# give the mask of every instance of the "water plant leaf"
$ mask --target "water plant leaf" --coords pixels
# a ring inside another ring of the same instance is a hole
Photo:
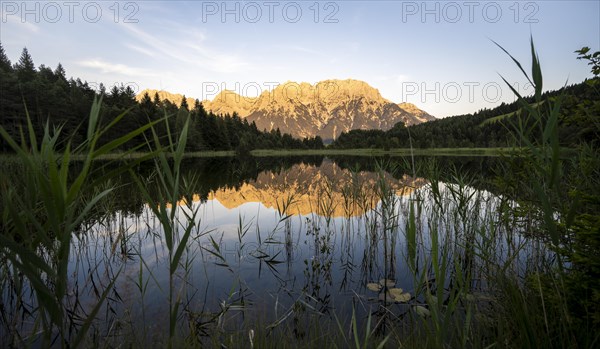
[[[380,284],[376,283],[369,283],[366,285],[369,290],[377,292],[381,290],[382,286]]]
[[[396,302],[404,303],[410,301],[411,297],[410,293],[406,292],[407,293],[403,293],[403,290],[399,288],[393,288],[389,290],[389,292],[392,296]]]
[[[393,303],[396,301],[395,299],[389,291],[384,292],[380,293],[378,297],[379,301],[382,301],[388,303]]]
[[[378,297],[379,301],[384,301],[387,303],[404,303],[408,302],[411,298],[411,296],[409,292],[404,293],[402,289],[398,288],[391,288],[393,289],[389,289],[385,292],[380,293]]]

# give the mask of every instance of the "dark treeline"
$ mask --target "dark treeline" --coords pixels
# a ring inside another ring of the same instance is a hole
[[[536,120],[521,115],[521,104],[516,101],[509,104],[503,103],[494,109],[483,109],[475,113],[455,116],[411,126],[407,128],[401,123],[396,124],[393,128],[387,131],[377,130],[353,130],[342,133],[331,147],[342,149],[363,148],[443,148],[466,147],[506,147],[514,145],[514,127],[518,122],[519,116],[526,127],[533,130],[531,136],[535,138],[537,129],[535,124]],[[600,130],[599,119],[600,114],[599,83],[600,79],[596,78],[555,91],[548,92],[543,95],[543,100],[556,99],[560,94],[564,93],[559,122],[559,139],[562,146],[572,147],[584,142],[592,142],[600,138]],[[527,103],[534,103],[534,97],[527,97]],[[544,103],[537,107],[544,108]]]
[[[449,183],[455,182],[457,176],[476,180],[491,181],[494,177],[494,170],[497,166],[501,158],[497,157],[449,156],[442,156],[438,157],[426,156],[404,157],[387,155],[374,157],[362,157],[343,155],[327,156],[341,168],[351,171],[364,171],[376,173],[381,170],[386,171],[395,178],[399,179],[406,175],[419,177],[429,179],[434,174],[440,177],[434,179]],[[440,169],[445,169],[445,171],[437,171]]]
[[[107,125],[116,117],[123,113],[127,113],[117,126],[105,133],[102,142],[106,142],[126,134],[147,123],[167,117],[165,122],[159,122],[155,128],[158,135],[164,138],[170,134],[176,139],[188,118],[190,123],[187,151],[218,150],[235,150],[242,154],[254,149],[318,149],[324,147],[320,137],[297,139],[288,134],[282,134],[277,128],[269,132],[259,130],[255,123],[250,123],[236,115],[217,115],[206,111],[198,99],[193,106],[187,105],[185,97],[179,106],[167,100],[160,100],[158,95],[150,96],[146,94],[138,103],[134,91],[128,86],[113,86],[109,91],[100,83],[98,91],[79,79],[67,79],[65,69],[59,64],[54,70],[43,65],[36,68],[33,60],[27,49],[23,50],[20,59],[13,66],[0,45],[0,123],[14,139],[19,139],[21,130],[27,125],[27,112],[30,117],[36,134],[40,137],[47,122],[51,130],[62,126],[63,144],[68,138],[75,147],[85,139],[88,117],[93,100],[99,95],[103,96],[102,107],[101,125]],[[125,145],[124,149],[129,149],[140,144],[145,144],[144,134]],[[0,152],[9,151],[8,143],[0,141]]]

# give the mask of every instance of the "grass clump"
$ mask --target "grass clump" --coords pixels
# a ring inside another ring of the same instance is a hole
[[[116,124],[125,114],[120,115],[104,129],[97,129],[100,112],[98,99],[93,105],[90,115],[86,142],[73,150],[69,142],[62,153],[57,152],[60,128],[51,131],[47,125],[39,141],[29,118],[26,132],[21,132],[20,144],[0,126],[0,134],[17,154],[16,166],[23,177],[16,179],[11,176],[4,177],[0,183],[2,202],[2,232],[0,236],[3,286],[14,289],[17,299],[10,302],[13,307],[22,308],[25,318],[8,318],[9,312],[2,311],[3,321],[8,329],[7,337],[2,340],[11,346],[46,346],[75,347],[86,341],[86,334],[113,286],[118,274],[97,295],[96,303],[90,308],[85,309],[76,298],[67,297],[73,293],[69,283],[68,268],[73,240],[80,227],[94,216],[96,205],[108,196],[113,188],[101,186],[102,180],[94,176],[94,160],[98,157],[111,152],[121,145],[150,128],[152,123],[101,146],[97,143],[101,135]],[[86,159],[77,165],[78,170],[74,175],[69,171],[74,167],[73,156],[82,156]],[[32,292],[33,298],[25,297],[27,292]]]

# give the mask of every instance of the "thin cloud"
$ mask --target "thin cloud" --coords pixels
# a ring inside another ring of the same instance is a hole
[[[102,60],[96,59],[91,59],[77,62],[77,64],[83,67],[90,68],[97,70],[104,74],[119,74],[127,76],[138,77],[144,76],[149,77],[155,77],[159,75],[157,74],[143,69],[131,67],[123,64],[117,64],[106,62]]]
[[[198,32],[177,33],[170,36],[181,37],[185,36],[187,38],[177,40],[160,38],[134,26],[123,26],[135,40],[136,44],[126,43],[130,48],[151,56],[153,51],[173,60],[196,66],[212,71],[223,73],[232,73],[239,72],[250,67],[250,64],[244,61],[236,55],[222,53],[199,44],[206,40],[206,36],[202,33]]]
[[[125,46],[133,50],[148,56],[151,57],[155,57],[156,55],[156,53],[152,51],[145,48],[140,47],[136,45],[129,44],[125,44]]]
[[[39,33],[39,26],[27,20],[26,16],[24,23],[21,19],[21,15],[11,15],[0,12],[0,15],[2,19],[3,23],[4,30],[11,30],[6,27],[13,26],[17,27],[13,29],[17,32],[19,32],[23,30],[32,33]]]

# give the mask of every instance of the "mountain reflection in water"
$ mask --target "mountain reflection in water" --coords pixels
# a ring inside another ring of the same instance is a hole
[[[387,172],[376,173],[365,171],[354,171],[340,168],[334,161],[326,160],[319,166],[301,163],[294,165],[286,171],[265,171],[260,173],[255,180],[251,180],[236,187],[223,187],[208,193],[208,200],[216,200],[227,209],[233,209],[250,202],[256,202],[267,208],[274,209],[281,208],[283,197],[290,202],[285,214],[294,215],[306,215],[312,213],[334,217],[348,217],[362,215],[367,211],[373,209],[379,201],[377,190],[383,185],[397,195],[402,196],[408,195],[415,189],[421,187],[428,182],[422,178],[413,178],[404,174],[400,179],[396,179]],[[324,211],[323,200],[330,201],[329,209]],[[200,194],[193,194],[193,202],[201,200]],[[186,204],[186,200],[182,200],[178,205]]]

